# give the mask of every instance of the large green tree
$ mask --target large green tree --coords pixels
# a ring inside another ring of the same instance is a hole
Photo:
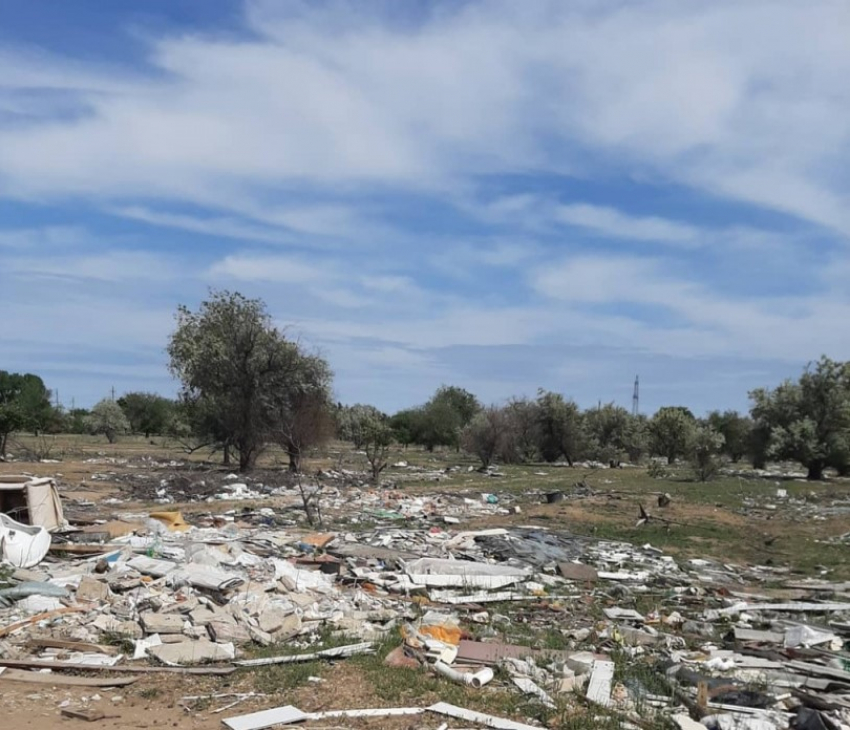
[[[692,442],[697,423],[691,411],[687,408],[676,406],[667,406],[659,409],[649,421],[647,426],[651,452],[656,455],[666,457],[668,464],[674,463],[677,458],[685,456]]]
[[[39,376],[30,373],[20,374],[0,370],[0,459],[5,454],[9,435],[15,431],[28,430],[37,433],[46,429],[54,419],[54,410],[50,402],[50,393]]]
[[[340,406],[336,411],[337,434],[340,439],[351,442],[357,450],[363,448],[367,425],[385,420],[386,416],[378,409],[371,405],[358,403],[350,406]]]
[[[431,399],[413,412],[405,425],[411,428],[413,441],[424,446],[430,451],[439,446],[448,446],[460,448],[460,433],[482,407],[473,394],[460,387],[444,385],[437,389]]]
[[[465,427],[461,433],[461,444],[466,451],[477,456],[481,461],[482,469],[487,469],[499,453],[503,453],[505,440],[508,438],[507,409],[491,406],[480,410]]]
[[[646,437],[644,419],[631,414],[624,408],[610,403],[586,411],[584,417],[587,434],[587,453],[592,458],[601,462],[618,461],[625,457],[633,461],[637,461],[646,449]]]
[[[583,415],[575,402],[564,398],[561,394],[539,389],[537,399],[539,450],[544,460],[552,463],[563,456],[571,467],[575,460],[582,457],[586,449],[587,437]]]
[[[805,465],[809,480],[823,479],[825,469],[830,466],[842,469],[850,452],[850,364],[834,361],[824,356],[817,363],[809,364],[797,382],[787,380],[772,390],[763,388],[751,391],[752,408],[751,413],[757,427],[769,433],[767,455],[777,458],[793,459]]]
[[[120,397],[117,402],[129,420],[131,430],[136,433],[143,433],[147,439],[152,434],[162,435],[169,429],[175,415],[175,405],[173,401],[157,394],[145,392],[129,392]]]
[[[536,401],[523,397],[510,399],[504,409],[505,417],[504,422],[506,436],[502,444],[500,458],[506,463],[518,463],[534,461],[538,453],[540,420],[539,415],[539,409]]]
[[[114,444],[119,434],[128,432],[130,428],[130,422],[117,402],[108,398],[100,401],[92,408],[86,419],[88,430],[94,434],[104,434],[109,442]]]
[[[287,412],[284,406],[293,402],[292,394],[303,390],[306,357],[297,343],[288,339],[273,323],[262,300],[247,298],[237,292],[213,291],[195,312],[182,305],[177,311],[177,324],[168,345],[171,372],[182,382],[182,398],[200,404],[199,412],[203,413],[211,435],[220,441],[227,455],[232,447],[238,452],[240,471],[251,470],[266,443],[281,436],[281,414]]]
[[[709,426],[724,437],[722,452],[728,456],[734,464],[747,454],[752,453],[753,439],[753,423],[751,419],[733,410],[722,411],[713,411],[708,414],[706,421]]]

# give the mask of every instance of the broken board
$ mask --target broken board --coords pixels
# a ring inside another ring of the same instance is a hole
[[[236,717],[224,719],[223,724],[232,730],[260,730],[280,724],[287,724],[304,721],[308,718],[307,714],[291,705],[287,705]]]

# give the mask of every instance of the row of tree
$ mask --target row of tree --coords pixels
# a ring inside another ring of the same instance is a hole
[[[303,454],[335,436],[349,441],[365,452],[376,478],[385,466],[390,443],[463,449],[479,457],[484,467],[495,461],[506,463],[589,459],[602,462],[639,461],[648,456],[690,460],[701,479],[714,472],[719,455],[735,462],[747,457],[759,468],[769,459],[791,459],[804,464],[811,479],[821,479],[828,468],[850,475],[850,365],[825,358],[809,366],[797,381],[786,381],[776,388],[751,391],[751,414],[711,412],[705,419],[697,419],[687,408],[672,406],[659,409],[650,419],[610,403],[586,410],[557,392],[539,390],[535,399],[515,398],[500,406],[484,407],[472,393],[455,386],[441,386],[426,403],[390,416],[369,405],[343,406],[332,401],[332,370],[323,358],[307,351],[274,324],[262,301],[223,291],[213,293],[195,312],[180,306],[167,348],[170,369],[183,385],[177,401],[149,393],[129,393],[114,401],[105,398],[88,412],[77,408],[67,413],[50,405],[50,392],[37,375],[0,372],[0,456],[5,452],[8,435],[15,431],[59,431],[104,433],[111,441],[121,433],[168,434],[182,439],[188,449],[210,446],[221,450],[226,465],[235,454],[241,470],[250,470],[267,444],[279,444],[288,455],[291,470],[300,470]]]

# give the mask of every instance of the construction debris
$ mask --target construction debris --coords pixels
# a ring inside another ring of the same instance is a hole
[[[408,494],[396,489],[378,489],[348,473],[328,471],[321,476],[323,531],[298,526],[303,513],[296,483],[262,474],[249,481],[235,475],[128,480],[126,487],[164,504],[174,503],[174,487],[198,501],[198,511],[122,511],[120,500],[106,519],[84,515],[80,504],[59,506],[60,529],[20,523],[2,514],[0,546],[9,574],[0,587],[0,681],[83,686],[122,686],[149,672],[222,675],[306,661],[334,662],[392,647],[377,660],[394,667],[416,667],[482,695],[494,687],[516,693],[541,712],[568,709],[616,716],[637,728],[653,716],[685,730],[695,727],[824,730],[850,726],[850,583],[795,579],[770,565],[739,566],[701,558],[678,561],[655,547],[584,537],[535,525],[472,529],[457,522],[507,513],[514,507],[510,494]],[[504,730],[526,730],[536,726],[440,702],[427,708],[341,709],[309,714],[289,705],[223,720],[229,730],[252,730],[310,720],[431,713]],[[206,511],[222,499],[241,501],[274,495],[274,505]],[[245,692],[221,710],[261,695]],[[561,499],[590,489],[582,482]],[[428,471],[398,468],[427,480]]]

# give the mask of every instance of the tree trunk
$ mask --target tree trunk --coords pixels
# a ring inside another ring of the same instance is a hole
[[[808,480],[817,481],[823,480],[824,465],[822,461],[816,460],[808,463],[808,471],[807,478]]]
[[[295,449],[289,449],[288,451],[289,463],[288,470],[293,473],[301,473],[301,454],[299,450]]]
[[[255,464],[257,454],[256,449],[245,448],[239,450],[239,471],[243,473],[252,471]]]
[[[223,466],[231,466],[231,459],[230,444],[226,441],[223,445]]]
[[[752,467],[755,469],[764,469],[766,466],[766,460],[764,456],[760,455],[754,455],[752,459]]]
[[[115,442],[116,438],[116,433],[114,430],[108,429],[105,432],[106,438],[107,436],[108,443],[112,444]]]
[[[9,433],[2,433],[0,436],[0,460],[5,460],[6,446]]]

